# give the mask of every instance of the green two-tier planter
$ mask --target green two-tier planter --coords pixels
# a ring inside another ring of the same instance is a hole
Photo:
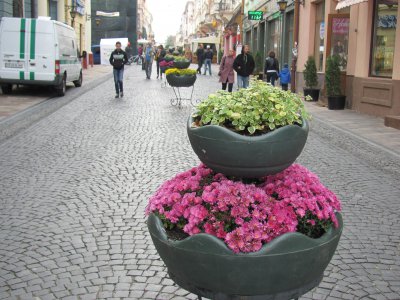
[[[262,247],[260,251],[244,254],[235,254],[227,247],[223,241],[214,236],[207,234],[197,234],[180,241],[173,241],[169,239],[159,218],[152,213],[148,218],[148,228],[157,251],[167,267],[170,278],[181,287],[197,295],[213,299],[272,299],[276,300],[297,298],[318,285],[322,279],[324,271],[331,259],[338,244],[343,227],[343,223],[340,213],[336,213],[340,225],[336,228],[332,227],[324,235],[317,239],[310,238],[300,233],[287,233],[276,238]]]
[[[289,125],[282,127],[263,135],[255,136],[247,136],[241,135],[221,126],[215,125],[208,125],[200,127],[192,127],[194,119],[189,117],[187,125],[187,131],[190,142],[193,149],[196,154],[203,163],[216,172],[227,175],[245,178],[257,178],[278,173],[291,165],[301,153],[305,145],[307,139],[309,128],[307,120],[303,120],[301,126],[297,125]]]

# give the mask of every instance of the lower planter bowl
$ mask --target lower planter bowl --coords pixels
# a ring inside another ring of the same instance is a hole
[[[201,161],[208,167],[217,172],[232,176],[247,178],[257,178],[278,173],[290,166],[300,154],[305,145],[308,135],[309,128],[307,120],[303,120],[302,126],[294,125],[288,125],[277,129],[264,135],[256,136],[243,136],[219,125],[210,125],[194,128],[190,127],[194,121],[193,117],[189,117],[187,125],[187,132],[192,148]]]
[[[313,239],[299,233],[287,233],[275,239],[262,247],[259,251],[246,254],[235,254],[227,247],[223,241],[209,234],[197,234],[180,241],[173,241],[168,239],[161,221],[156,215],[150,214],[148,221],[148,228],[155,247],[168,269],[168,273],[173,281],[183,288],[197,295],[214,299],[264,299],[286,299],[297,298],[318,285],[322,279],[324,271],[333,256],[339,241],[343,227],[343,223],[340,213],[336,213],[340,227],[331,229],[318,239]]]
[[[180,69],[185,69],[189,67],[190,65],[190,61],[174,61],[174,67]]]
[[[174,87],[188,87],[193,86],[197,78],[195,74],[193,75],[181,75],[181,76],[173,74],[167,74],[166,77],[168,84]]]

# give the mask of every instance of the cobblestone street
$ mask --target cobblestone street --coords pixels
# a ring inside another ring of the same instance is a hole
[[[152,80],[147,80],[139,65],[126,67],[124,99],[114,99],[114,84],[111,78],[28,128],[0,143],[0,299],[197,299],[197,296],[179,288],[169,278],[148,234],[144,210],[149,198],[163,182],[176,174],[200,164],[187,139],[186,122],[192,108],[186,100],[180,109],[169,102],[174,95],[171,87],[162,88],[153,68]],[[322,284],[299,299],[400,299],[400,180],[399,159],[360,140],[355,140],[319,121],[313,120],[306,146],[298,161],[319,176],[322,182],[339,196],[343,205],[344,230],[336,253],[327,269]],[[201,99],[220,88],[214,65],[213,76],[198,75],[194,90],[193,99]],[[182,94],[189,98],[191,89],[182,89]]]

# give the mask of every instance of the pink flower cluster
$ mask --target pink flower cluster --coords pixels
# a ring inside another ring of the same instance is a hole
[[[319,220],[330,220],[337,228],[338,222],[334,213],[341,210],[341,204],[335,194],[321,184],[317,176],[301,165],[295,164],[278,174],[265,177],[259,184],[246,184],[240,181],[233,181],[221,174],[215,174],[202,163],[201,165],[178,175],[170,180],[165,182],[151,198],[146,209],[147,214],[154,212],[164,216],[172,224],[180,224],[184,232],[191,235],[203,232],[213,235],[224,240],[228,247],[235,252],[251,252],[258,251],[264,244],[285,233],[297,231],[298,219],[311,214]],[[314,225],[315,220],[309,220],[310,224]]]

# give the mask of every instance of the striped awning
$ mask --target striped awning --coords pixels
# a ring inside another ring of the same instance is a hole
[[[368,2],[368,0],[339,0],[339,1],[336,7],[336,10],[338,10],[352,5],[364,2]]]

